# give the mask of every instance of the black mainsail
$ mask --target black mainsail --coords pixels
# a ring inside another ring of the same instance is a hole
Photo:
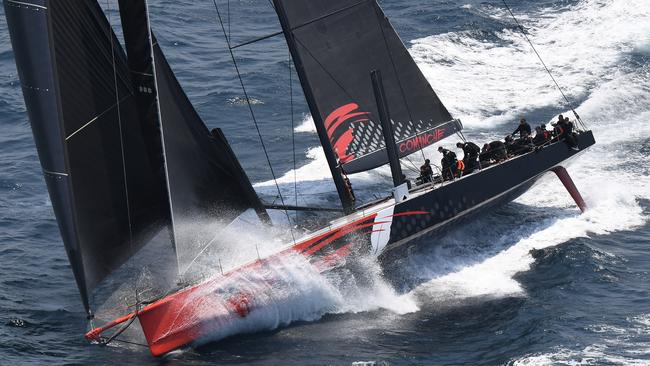
[[[262,205],[220,131],[211,134],[192,106],[178,83],[160,49],[152,40],[145,0],[120,2],[127,54],[122,48],[97,1],[55,0],[4,1],[5,10],[26,105],[54,211],[85,308],[90,311],[89,295],[100,282],[142,248],[151,238],[162,230],[175,231],[174,220],[202,219],[207,216],[228,222],[248,208],[255,208],[261,215],[265,215]],[[206,240],[170,235],[170,248],[187,240]]]
[[[400,157],[407,156],[456,132],[462,128],[459,121],[453,119],[415,63],[392,26],[375,0],[333,0],[327,1],[273,0],[290,49],[324,148],[334,175],[337,175],[336,158],[347,173],[362,172],[388,163],[370,76],[372,70],[380,70],[382,74]]]

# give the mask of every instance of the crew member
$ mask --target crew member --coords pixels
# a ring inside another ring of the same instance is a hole
[[[497,162],[501,162],[507,159],[507,155],[506,146],[502,141],[498,140],[494,141],[493,141],[488,144],[489,148],[489,152],[491,153],[490,157],[491,159],[496,161]]]
[[[507,151],[510,156],[514,156],[523,154],[532,151],[534,147],[531,136],[529,136],[515,140],[514,141],[510,135],[506,137],[506,145]]]
[[[540,127],[544,135],[545,142],[551,139],[551,132],[547,130],[546,126],[545,124],[541,124]]]
[[[568,117],[564,117],[564,123],[563,125],[565,130],[564,133],[566,142],[569,147],[570,148],[574,150],[579,150],[578,146],[577,137],[573,130],[574,130],[574,126],[573,124]]]
[[[348,195],[351,201],[353,202],[357,201],[350,181],[346,173],[343,169],[342,167],[340,168]]]
[[[458,142],[456,146],[462,149],[464,154],[463,158],[464,166],[464,174],[469,174],[473,172],[476,168],[478,164],[478,158],[481,151],[479,147],[472,142]]]
[[[551,122],[552,130],[552,136],[554,141],[561,140],[559,139],[563,138],[564,132],[564,127],[563,129],[564,122],[564,118],[562,114],[560,114],[557,121],[555,122]]]
[[[488,164],[489,164],[491,160],[492,154],[490,151],[490,145],[486,143],[487,144],[484,144],[480,154],[479,156],[479,160],[482,166],[484,167]]]
[[[539,127],[536,127],[536,132],[532,142],[535,146],[539,146],[543,145],[546,141],[546,135],[544,131],[542,130],[541,126],[537,126]]]
[[[530,125],[526,122],[525,118],[521,118],[520,123],[516,130],[510,135],[513,136],[517,133],[519,133],[521,138],[523,139],[531,135],[531,129]]]
[[[564,121],[555,123],[550,124],[553,126],[553,131],[554,141],[558,141],[564,138],[565,134],[564,125]]]
[[[517,151],[517,144],[516,146],[515,141],[512,136],[513,135],[506,135],[504,141],[506,142],[504,143],[506,150],[506,152],[508,156],[512,156],[516,155]]]
[[[437,150],[444,156],[441,160],[442,170],[443,176],[443,180],[452,180],[456,174],[457,168],[457,158],[455,153],[451,151],[440,146]]]
[[[574,125],[572,121],[570,121],[569,117],[565,117],[564,120],[564,122],[567,128],[567,133],[573,133],[573,131]]]
[[[426,159],[424,163],[420,168],[420,179],[422,183],[428,183],[432,181],[433,171],[433,170],[430,164],[430,160]]]

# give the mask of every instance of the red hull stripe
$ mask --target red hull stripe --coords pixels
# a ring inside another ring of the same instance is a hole
[[[370,226],[375,224],[371,222],[371,223],[347,226],[339,230],[333,235],[326,240],[319,244],[312,247],[303,254],[309,255],[313,254],[317,251],[321,249],[332,242],[347,235],[351,233]]]
[[[429,212],[425,211],[407,211],[409,212],[404,212],[388,216],[391,217],[409,216],[412,215],[423,215],[430,214]]]
[[[311,242],[305,246],[301,246],[301,252],[306,255],[310,255],[332,242],[339,238],[352,232],[358,230],[357,226],[360,224],[375,218],[375,214],[370,217],[367,217],[357,221],[351,223],[345,226],[330,232],[320,237],[316,240]]]

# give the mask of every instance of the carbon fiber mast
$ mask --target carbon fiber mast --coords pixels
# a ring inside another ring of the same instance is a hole
[[[380,120],[382,127],[382,133],[384,138],[393,181],[394,187],[398,187],[404,183],[403,175],[398,155],[391,122],[390,121],[390,113],[389,108],[386,102],[384,89],[380,70],[374,70],[370,73]]]
[[[312,88],[308,80],[305,76],[304,68],[300,54],[296,49],[297,44],[294,39],[284,7],[283,3],[277,0],[273,2],[289,48],[307,102],[316,126],[317,132],[327,160],[344,212],[349,215],[354,209],[354,202],[346,184],[344,180],[342,169],[333,149],[326,130],[323,119],[318,109],[315,98],[312,92]]]

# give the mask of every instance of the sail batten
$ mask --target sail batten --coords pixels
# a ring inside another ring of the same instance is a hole
[[[416,146],[412,143],[399,152],[400,157],[406,156],[457,131],[462,125],[450,122],[454,119],[437,96],[375,0],[338,0],[326,1],[276,0],[276,9],[284,11],[286,20],[284,26],[290,49],[294,49],[301,63],[297,69],[304,87],[308,87],[314,101],[310,106],[312,114],[322,141],[330,147],[347,173],[353,173],[371,169],[387,163],[387,159],[376,105],[369,76],[371,70],[381,70],[386,91],[386,99],[391,111],[396,142],[404,141],[435,131],[441,131],[435,139],[427,138],[419,139],[429,143]],[[318,128],[319,123],[324,124],[324,128]]]

